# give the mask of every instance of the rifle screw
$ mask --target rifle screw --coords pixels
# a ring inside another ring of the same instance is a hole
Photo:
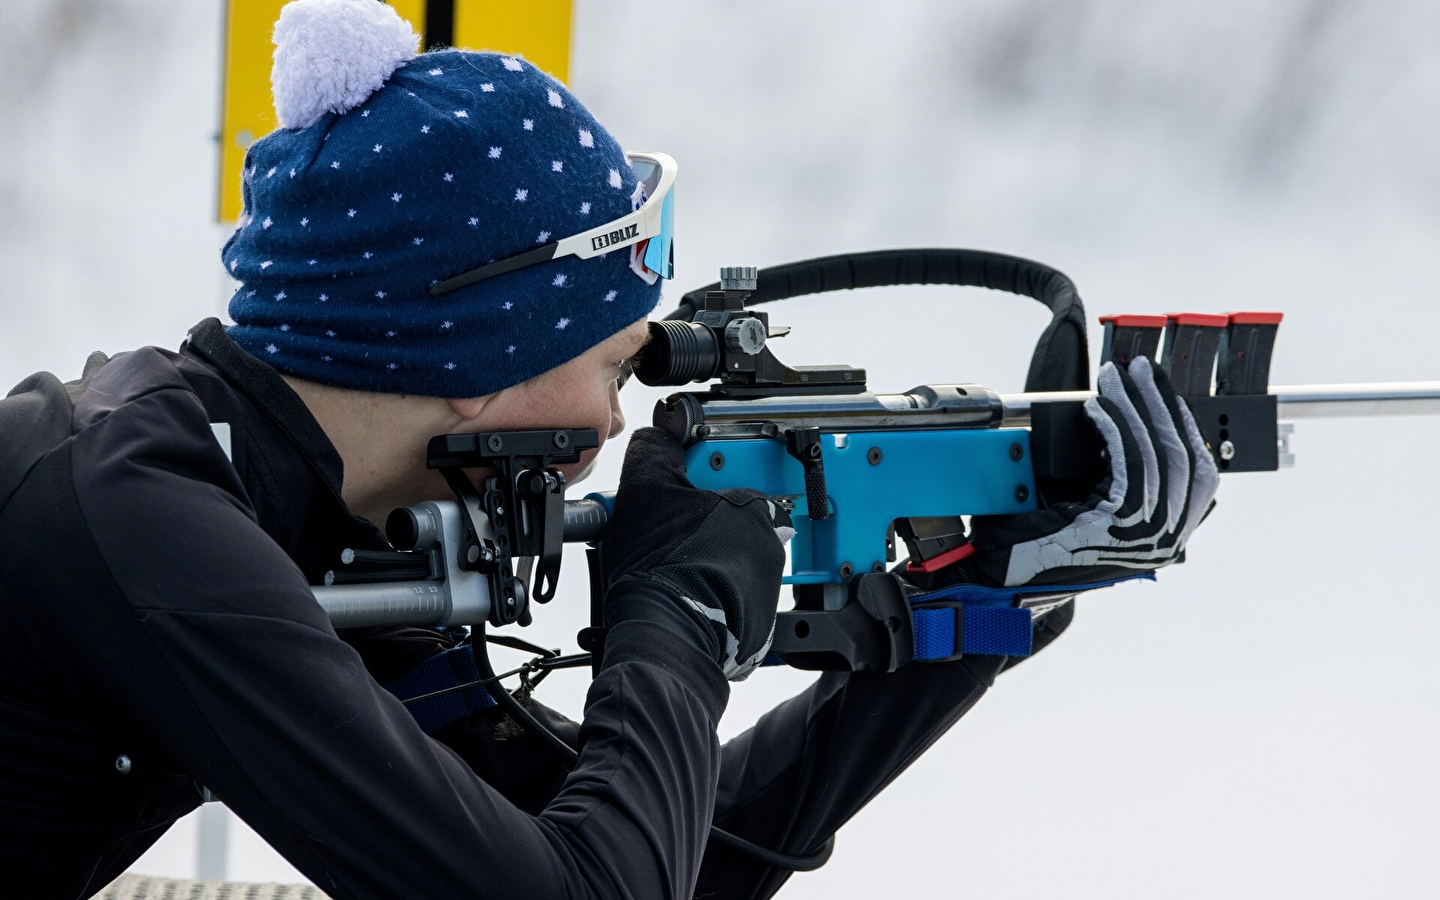
[[[554,433],[553,442],[557,448],[564,449],[568,447],[569,443],[569,437],[567,433],[563,431],[558,431]]]
[[[1010,458],[1014,461],[1019,461],[1023,458],[1024,452],[1022,445],[1019,442],[1010,444],[1009,452]]]
[[[115,761],[115,768],[118,773],[122,775],[127,775],[131,773],[133,766],[131,758],[125,754],[121,754]]]
[[[725,463],[725,459],[722,453],[716,452],[710,456],[710,465],[713,470],[718,471],[722,469]]]
[[[503,441],[499,435],[491,434],[487,440],[487,447],[493,452],[499,452],[503,446]]]
[[[872,563],[871,570],[872,573],[883,573],[885,570],[885,566],[883,562],[878,562]]]
[[[882,451],[877,447],[871,447],[867,453],[867,459],[870,465],[874,466],[879,465],[882,459]]]
[[[1030,493],[1029,489],[1026,485],[1022,484],[1016,487],[1015,492],[1015,497],[1018,502],[1023,503],[1028,500]]]
[[[1225,440],[1220,444],[1219,454],[1221,459],[1228,462],[1234,458],[1235,454],[1235,446],[1231,441]]]
[[[848,580],[853,574],[853,566],[848,562],[843,562],[839,568],[839,573],[842,578]]]

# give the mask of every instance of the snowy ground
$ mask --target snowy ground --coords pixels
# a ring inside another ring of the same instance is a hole
[[[1440,6],[1426,2],[1057,0],[659,4],[577,1],[573,87],[630,147],[664,149],[680,160],[678,289],[709,282],[719,264],[769,264],[839,251],[904,246],[977,246],[1038,258],[1071,274],[1093,313],[1284,309],[1274,383],[1439,379],[1440,292],[1432,274],[1440,254]],[[1301,423],[1294,471],[1226,477],[1216,513],[1194,539],[1190,562],[1147,584],[1086,598],[1068,637],[1016,672],[840,835],[834,861],[786,888],[790,898],[953,894],[1085,897],[1435,896],[1440,877],[1426,860],[1440,837],[1440,663],[1430,646],[1440,615],[1430,571],[1440,539],[1436,419]],[[88,350],[176,344],[191,323],[223,311],[222,232],[213,224],[219,4],[123,0],[23,0],[0,8],[0,383],[43,368],[73,378]],[[780,346],[789,362],[863,364],[879,390],[965,379],[1016,391],[1046,312],[1036,304],[1000,295],[928,288],[827,298],[772,311],[796,332]],[[559,599],[539,613],[532,638],[568,647],[584,615],[584,560],[568,558]],[[765,671],[736,690],[721,731],[730,736],[808,680],[798,672]],[[298,875],[238,823],[229,843],[232,879],[297,879]],[[157,874],[194,875],[194,818],[180,823],[135,868]],[[552,676],[541,698],[578,715],[584,676]],[[645,422],[656,392],[626,389],[631,421]],[[601,461],[593,486],[615,484],[617,454]]]

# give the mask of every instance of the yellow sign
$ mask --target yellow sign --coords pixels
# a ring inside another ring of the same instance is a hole
[[[422,35],[424,49],[451,46],[467,49],[497,51],[520,55],[561,81],[568,80],[571,34],[572,0],[391,0],[391,5]],[[270,92],[273,26],[286,0],[227,0],[225,16],[226,31],[220,141],[218,217],[221,221],[236,221],[242,209],[240,185],[244,154],[251,143],[278,127]]]

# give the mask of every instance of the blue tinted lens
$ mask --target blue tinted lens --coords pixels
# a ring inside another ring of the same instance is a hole
[[[644,260],[644,267],[666,279],[673,279],[672,254],[674,187],[672,187],[662,201],[660,234],[649,241]]]
[[[647,195],[652,195],[658,183],[661,172],[661,167],[644,159],[630,159],[631,167],[638,181],[644,185]]]

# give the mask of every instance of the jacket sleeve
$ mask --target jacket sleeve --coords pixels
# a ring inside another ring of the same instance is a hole
[[[401,704],[369,678],[356,652],[337,638],[300,572],[258,525],[194,395],[176,387],[131,400],[85,426],[49,462],[57,508],[70,504],[86,527],[65,537],[63,559],[53,556],[67,620],[55,652],[71,655],[96,692],[154,735],[194,775],[312,880],[334,897],[685,897],[696,880],[720,769],[715,727],[728,691],[715,666],[697,649],[645,623],[631,623],[588,693],[579,764],[554,800],[536,816],[522,813],[474,775],[455,753],[423,734]]]
[[[722,747],[722,772],[717,796],[716,825],[766,847],[804,857],[815,853],[855,814],[896,778],[980,700],[998,674],[1020,659],[990,656],[969,656],[951,662],[912,664],[893,673],[824,673],[810,688],[764,715],[754,726]],[[792,872],[769,866],[724,844],[713,842],[706,851],[696,895],[723,900],[770,897],[784,885]],[[1039,652],[1067,628],[1073,614],[1073,602],[1049,614],[1035,634],[1035,652]],[[856,852],[842,847],[836,852]]]

